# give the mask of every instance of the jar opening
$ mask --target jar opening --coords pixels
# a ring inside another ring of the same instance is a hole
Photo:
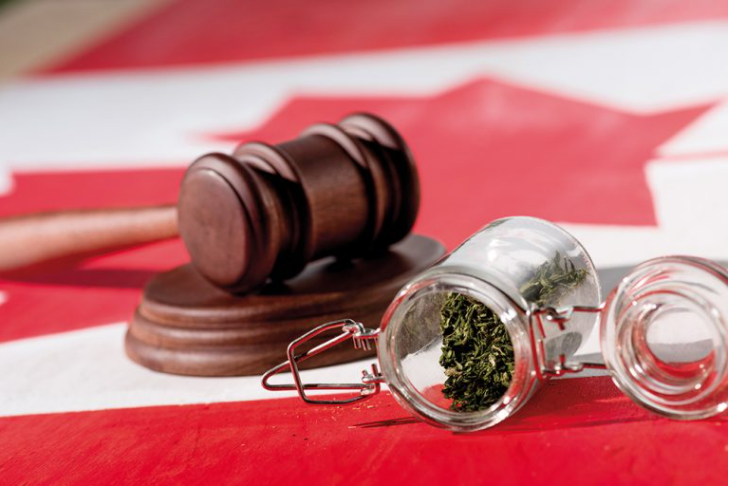
[[[644,306],[642,316],[636,317],[645,329],[645,342],[648,348],[644,352],[647,358],[656,366],[679,378],[701,375],[705,372],[707,361],[711,359],[713,339],[711,330],[704,319],[696,319],[704,312],[696,307],[700,304],[688,298],[680,298],[676,295],[664,297],[660,305],[655,305]]]
[[[419,417],[437,425],[465,431],[486,428],[506,418],[526,399],[533,386],[533,380],[524,313],[501,292],[491,285],[470,276],[441,274],[436,278],[426,278],[404,288],[385,315],[380,337],[380,363],[391,391],[404,406]]]
[[[601,328],[603,354],[617,384],[638,403],[656,412],[679,419],[696,419],[710,416],[726,409],[727,369],[726,317],[722,310],[727,298],[726,275],[716,274],[712,264],[684,258],[664,258],[650,261],[640,266],[611,294]]]

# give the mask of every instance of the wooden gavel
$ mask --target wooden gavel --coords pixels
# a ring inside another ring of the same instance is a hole
[[[194,267],[211,282],[231,292],[244,293],[261,286],[267,279],[282,280],[298,274],[310,261],[327,256],[351,258],[377,252],[402,239],[412,229],[419,206],[419,181],[413,159],[402,137],[388,123],[373,115],[355,113],[335,125],[319,124],[309,127],[297,138],[274,146],[256,142],[243,144],[230,155],[215,153],[202,156],[191,165],[183,178],[177,206],[114,210],[83,210],[14,217],[0,221],[0,272],[76,255],[86,255],[174,237],[179,233],[189,252]]]

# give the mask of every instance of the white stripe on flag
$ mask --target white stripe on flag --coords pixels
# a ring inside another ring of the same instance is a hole
[[[361,54],[338,55],[212,67],[64,75],[21,80],[0,90],[0,161],[20,170],[58,168],[138,166],[148,164],[182,164],[209,150],[227,149],[228,144],[205,142],[200,134],[241,130],[257,126],[293,94],[360,95],[391,95],[414,96],[439,92],[479,76],[494,76],[529,87],[632,112],[649,113],[725,98],[727,83],[726,22],[699,22],[678,25],[571,34],[505,41],[492,41]],[[726,138],[716,142],[726,148]]]

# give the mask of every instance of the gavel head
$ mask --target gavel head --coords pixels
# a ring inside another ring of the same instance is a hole
[[[356,114],[346,118],[336,125],[318,124],[310,127],[297,138],[274,146],[256,142],[240,145],[231,156],[215,153],[202,156],[191,165],[182,182],[178,204],[179,231],[197,270],[211,282],[232,292],[248,292],[262,285],[267,279],[282,280],[298,274],[308,262],[326,256],[352,258],[383,250],[408,234],[414,223],[419,205],[419,182],[415,164],[408,148],[396,130],[380,118],[366,114]]]

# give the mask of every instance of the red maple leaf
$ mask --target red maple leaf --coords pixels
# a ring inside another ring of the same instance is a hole
[[[486,223],[504,215],[527,214],[559,221],[617,224],[655,224],[651,195],[645,181],[644,166],[654,153],[655,148],[708,109],[708,105],[648,116],[639,116],[489,80],[479,80],[432,97],[299,97],[291,100],[256,131],[213,136],[219,139],[234,141],[258,139],[273,143],[296,136],[305,126],[318,121],[336,121],[351,111],[370,111],[381,115],[400,129],[415,154],[421,174],[423,200],[416,231],[436,237],[451,248]],[[16,279],[0,280],[0,288],[9,296],[0,310],[0,341],[85,327],[129,319],[139,298],[139,290],[147,277],[186,260],[185,250],[177,240],[90,260],[74,268],[51,269]],[[174,200],[182,169],[17,174],[15,191],[0,199],[0,215],[61,208],[157,204]]]
[[[369,111],[380,115],[397,127],[408,142],[418,163],[423,189],[422,205],[416,231],[441,238],[450,248],[493,219],[511,215],[530,215],[561,222],[631,225],[652,225],[656,223],[652,199],[646,180],[644,166],[654,156],[656,148],[711,107],[707,105],[650,115],[638,115],[487,79],[480,79],[434,96],[418,97],[345,97],[303,96],[292,99],[255,131],[213,135],[216,139],[276,141],[294,137],[301,128],[318,121],[335,121],[352,111]]]

